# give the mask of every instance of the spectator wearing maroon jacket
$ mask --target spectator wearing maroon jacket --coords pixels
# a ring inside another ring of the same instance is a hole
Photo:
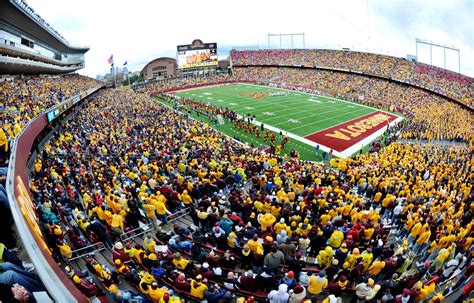
[[[212,269],[210,269],[209,264],[210,263],[204,262],[202,265],[201,270],[200,268],[199,272],[202,276],[204,278],[209,280],[210,279],[214,276],[214,273]]]
[[[238,279],[238,288],[244,291],[250,292],[254,292],[258,289],[258,285],[257,280],[252,276],[254,276],[253,272],[250,270],[243,275]]]
[[[179,274],[176,279],[175,281],[175,285],[174,285],[176,289],[189,293],[191,289],[190,283],[185,279],[185,275],[183,274]]]

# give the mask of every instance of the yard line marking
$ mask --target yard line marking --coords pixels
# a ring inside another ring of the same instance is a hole
[[[349,112],[347,112],[343,114],[329,117],[325,119],[320,120],[310,123],[305,124],[301,126],[289,129],[288,130],[288,131],[292,131],[304,127],[326,121],[333,119],[337,117],[341,117],[346,115],[353,114],[362,110],[365,110],[365,108],[363,108],[361,109]],[[359,116],[358,118],[360,118]]]
[[[344,109],[340,107],[337,107],[333,110],[325,111],[321,111],[319,114],[315,113],[311,115],[304,118],[303,119],[311,118],[313,117],[320,116],[324,116],[331,112],[340,111]],[[307,113],[308,113],[308,110],[302,110],[304,111],[293,112],[283,115],[279,115],[273,118],[269,119],[267,119],[267,121],[278,118],[285,117],[298,114]],[[330,105],[322,108],[318,108],[318,110],[326,108],[330,108],[335,106],[334,105]],[[280,124],[282,123],[277,123]]]
[[[288,119],[287,123],[293,123],[297,124],[301,123],[299,120],[295,119]]]
[[[366,105],[351,101],[348,101],[343,99],[339,99],[332,97],[323,95],[319,95],[306,92],[303,92],[299,91],[300,94],[302,94],[319,97],[324,99],[331,100],[335,100],[339,102],[345,102],[343,103],[353,104],[358,106],[368,108],[377,111],[377,110],[383,112],[387,114],[394,114],[380,109],[376,109],[375,107],[371,107]],[[246,85],[249,86],[262,86],[260,85],[247,83]],[[292,92],[294,92],[294,90],[287,89],[283,88],[280,88],[280,89]],[[396,113],[395,115],[399,117],[403,117],[404,116],[400,116],[400,114]]]

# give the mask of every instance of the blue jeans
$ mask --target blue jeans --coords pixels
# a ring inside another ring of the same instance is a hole
[[[157,216],[158,218],[162,223],[163,224],[167,224],[167,215],[165,214],[163,215],[159,215]]]
[[[0,203],[2,203],[6,209],[10,209],[10,207],[8,197],[6,191],[6,190],[2,184],[0,184]]]
[[[182,241],[177,245],[181,250],[190,251],[192,250],[192,243],[189,241]]]
[[[7,176],[8,168],[9,167],[0,167],[0,176]]]
[[[16,283],[17,283],[24,287],[30,292],[42,291],[45,290],[44,286],[40,280],[35,274],[27,272],[20,267],[16,265],[11,263],[6,262],[0,264],[0,268],[3,272],[0,272],[0,284],[11,286]]]

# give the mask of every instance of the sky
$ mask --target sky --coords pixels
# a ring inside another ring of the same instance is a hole
[[[226,58],[231,48],[280,48],[280,39],[276,37],[268,38],[268,33],[304,33],[304,45],[302,36],[293,36],[293,47],[340,49],[344,47],[356,50],[402,57],[416,54],[416,38],[460,49],[460,72],[474,77],[474,0],[333,0],[329,1],[311,0],[273,0],[203,1],[99,0],[24,0],[72,44],[91,47],[85,56],[86,67],[78,73],[92,77],[109,72],[110,67],[106,60],[113,54],[115,65],[120,67],[127,60],[129,71],[140,71],[147,62],[159,57],[176,57],[176,45],[189,44],[197,38],[205,42],[217,42],[219,59]],[[458,71],[458,53],[447,49],[445,62],[442,48],[433,47],[431,59],[429,45],[418,44],[419,61]],[[291,39],[287,36],[282,38],[281,48],[292,48]]]

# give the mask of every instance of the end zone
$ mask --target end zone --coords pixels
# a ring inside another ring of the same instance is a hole
[[[377,111],[363,116],[312,134],[304,137],[306,139],[324,145],[338,152],[342,152],[367,138],[399,118],[398,116],[385,112]]]

